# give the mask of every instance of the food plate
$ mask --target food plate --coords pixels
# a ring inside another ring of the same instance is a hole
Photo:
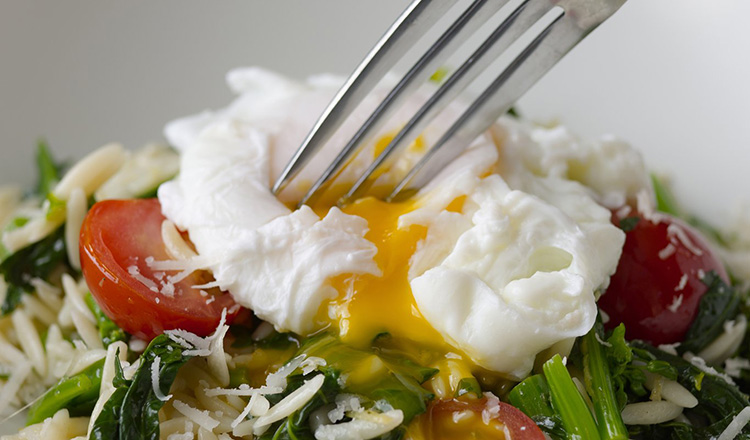
[[[31,182],[31,147],[38,136],[45,136],[58,154],[76,158],[110,140],[122,141],[132,148],[161,137],[161,127],[168,120],[209,107],[219,107],[228,100],[221,79],[229,68],[239,65],[265,65],[297,78],[324,71],[347,73],[406,2],[360,2],[355,6],[343,1],[310,4],[299,0],[285,5],[256,3],[215,6],[179,3],[112,5],[67,4],[63,7],[32,2],[12,6],[0,19],[0,55],[9,69],[3,73],[0,136],[3,145],[2,182]],[[645,3],[632,0],[613,19],[582,44],[521,101],[518,108],[527,117],[541,121],[559,120],[588,138],[612,133],[640,148],[651,168],[672,177],[679,201],[690,210],[722,226],[735,203],[750,201],[750,176],[744,169],[750,161],[750,133],[746,128],[750,90],[744,81],[750,74],[750,57],[741,45],[750,35],[739,20],[750,8],[739,2],[706,3],[693,0],[682,2],[678,10],[667,0]]]

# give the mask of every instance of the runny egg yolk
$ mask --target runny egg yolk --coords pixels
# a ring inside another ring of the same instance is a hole
[[[328,331],[337,332],[342,341],[357,348],[368,349],[374,346],[398,351],[425,366],[436,368],[439,372],[423,385],[439,399],[452,398],[464,392],[461,384],[465,378],[477,383],[475,377],[491,389],[501,389],[507,381],[476,365],[460,350],[450,345],[436,329],[422,316],[412,293],[409,281],[409,271],[411,259],[419,244],[427,236],[427,226],[413,225],[398,229],[399,217],[419,208],[419,200],[412,199],[396,203],[385,202],[374,197],[365,197],[342,207],[344,213],[364,218],[368,223],[368,231],[364,236],[378,248],[374,260],[382,272],[379,276],[368,274],[344,274],[329,280],[339,295],[334,299],[322,305],[316,317],[317,322],[328,323]],[[313,203],[313,208],[322,218],[345,191],[334,183]],[[467,196],[459,196],[444,209],[451,212],[462,212]],[[375,157],[384,150],[394,137],[387,135],[379,139],[374,148]],[[420,137],[408,147],[414,152],[425,151],[425,141]],[[379,194],[383,188],[371,187],[371,194]]]
[[[365,238],[377,246],[378,251],[374,259],[382,271],[382,275],[342,276],[332,281],[340,296],[329,306],[329,317],[333,319],[343,341],[355,346],[368,347],[379,334],[387,333],[393,338],[410,340],[420,345],[433,346],[444,339],[422,316],[412,295],[408,279],[409,261],[419,241],[426,236],[426,227],[414,226],[401,230],[397,226],[399,216],[414,209],[415,202],[397,203],[388,203],[372,198],[365,198],[343,208],[344,212],[366,218],[369,230]]]
[[[367,220],[369,229],[365,237],[377,246],[378,252],[374,258],[382,272],[381,276],[347,274],[335,278],[330,282],[339,293],[338,297],[323,306],[318,314],[318,322],[330,322],[329,329],[337,331],[343,342],[364,349],[370,348],[378,337],[387,334],[391,343],[390,347],[406,353],[422,364],[438,368],[440,372],[424,385],[439,397],[453,397],[460,379],[472,377],[472,372],[478,369],[457,349],[449,345],[421,314],[411,291],[408,276],[411,258],[419,242],[426,237],[427,227],[413,225],[402,229],[398,228],[398,217],[418,208],[418,200],[399,203],[388,203],[368,196],[342,208],[345,213],[358,216]],[[460,212],[466,198],[462,196],[456,199],[446,208],[450,211]]]

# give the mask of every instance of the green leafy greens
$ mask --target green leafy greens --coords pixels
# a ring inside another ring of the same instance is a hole
[[[141,357],[141,363],[132,381],[125,380],[120,363],[115,361],[116,373],[113,383],[115,390],[106,403],[101,413],[95,421],[89,440],[158,440],[160,434],[158,413],[165,403],[156,396],[152,380],[152,369],[158,358],[159,391],[166,396],[179,370],[191,357],[183,354],[183,347],[169,338],[165,333],[153,339]]]
[[[52,416],[61,409],[68,409],[72,416],[88,415],[93,409],[99,396],[104,358],[88,367],[81,372],[71,377],[62,379],[30,407],[27,419],[27,425],[39,423]]]
[[[740,297],[731,286],[725,283],[713,270],[703,277],[702,282],[707,285],[708,289],[705,294],[701,297],[698,310],[698,314],[688,330],[684,340],[678,348],[682,353],[689,351],[696,353],[706,347],[724,331],[724,322],[735,318],[739,310],[740,302]]]
[[[19,305],[23,294],[33,292],[34,288],[31,283],[32,279],[49,279],[51,273],[62,265],[68,266],[64,234],[64,228],[60,227],[48,237],[19,250],[8,257],[0,264],[0,272],[8,285],[7,294],[0,310],[3,316],[7,315]]]
[[[318,368],[325,377],[324,384],[315,397],[302,408],[285,419],[275,424],[262,436],[260,440],[314,440],[309,424],[309,417],[312,412],[332,402],[336,395],[342,393],[359,395],[365,408],[374,406],[377,401],[396,409],[400,409],[404,415],[404,426],[416,416],[426,411],[426,405],[433,396],[420,385],[438,371],[423,367],[411,361],[385,353],[357,349],[344,344],[334,336],[323,334],[305,341],[296,356],[318,357],[326,360],[326,366]],[[315,373],[306,376],[298,372],[289,376],[287,389],[282,394],[267,396],[273,405],[298,388]],[[379,438],[381,440],[402,438],[404,431],[403,427]],[[345,380],[341,379],[345,373]]]

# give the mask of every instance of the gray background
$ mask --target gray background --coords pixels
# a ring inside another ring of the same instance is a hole
[[[299,78],[322,72],[348,74],[385,28],[409,2],[402,0],[171,0],[83,1],[0,0],[0,183],[33,180],[31,157],[35,140],[42,135],[65,157],[75,158],[108,141],[121,141],[130,147],[161,138],[161,127],[169,119],[226,104],[230,98],[223,76],[233,66],[262,65]],[[560,119],[585,136],[616,134],[642,149],[653,169],[669,172],[677,183],[679,197],[690,208],[720,222],[736,200],[750,201],[750,85],[750,28],[744,22],[750,13],[748,0],[630,0],[621,11],[575,50],[525,97],[519,107],[525,115],[542,120]]]

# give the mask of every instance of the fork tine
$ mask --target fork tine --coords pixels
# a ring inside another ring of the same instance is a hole
[[[502,8],[510,0],[475,0],[436,41],[409,70],[378,106],[299,202],[299,205],[312,201],[317,193],[338,174],[350,158],[357,154],[380,129],[392,114],[416,88],[420,86],[467,38],[472,33]]]
[[[355,199],[365,193],[373,183],[369,178],[380,169],[388,169],[395,157],[394,153],[400,151],[413,142],[429,123],[521,35],[525,32],[553,7],[549,0],[525,0],[504,20],[482,44],[436,92],[418,111],[375,160],[341,200],[340,203]]]
[[[406,52],[457,0],[414,0],[391,26],[372,49],[332,100],[274,184],[272,190],[274,194],[278,194],[302,168],[340,126],[346,118],[392,67]]]
[[[469,108],[459,118],[395,188],[386,200],[395,201],[408,197],[432,179],[438,172],[459,155],[469,143],[490,127],[497,119],[508,110],[515,101],[552,67],[586,35],[618,8],[625,0],[606,0],[608,9],[592,23],[577,23],[575,6],[572,11],[565,11],[544,29],[491,84]]]

